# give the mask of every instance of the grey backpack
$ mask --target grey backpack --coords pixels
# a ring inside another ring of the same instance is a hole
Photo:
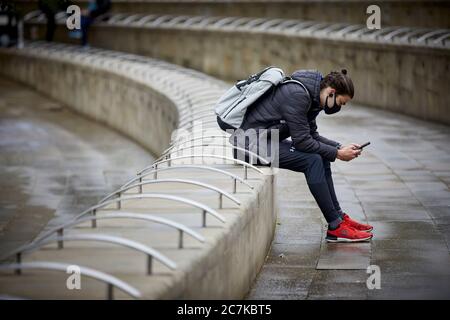
[[[288,82],[294,82],[299,84],[308,92],[306,88],[301,82],[285,76],[285,75],[282,69],[271,66],[251,76],[246,80],[240,80],[235,85],[225,92],[218,101],[215,106],[215,112],[218,118],[219,123],[222,122],[234,128],[239,128],[243,122],[247,109],[259,98],[266,92],[273,87]]]

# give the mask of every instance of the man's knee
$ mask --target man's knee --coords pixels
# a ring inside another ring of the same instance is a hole
[[[330,161],[324,158],[322,158],[323,164],[324,169],[327,171],[331,171],[331,165]]]
[[[324,165],[324,161],[321,155],[317,154],[311,154],[309,157],[309,163],[311,167],[323,167]]]

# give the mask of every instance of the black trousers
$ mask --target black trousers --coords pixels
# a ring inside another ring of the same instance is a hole
[[[292,144],[290,142],[282,141],[279,145],[279,168],[281,168],[304,173],[307,181],[308,186],[319,207],[328,223],[340,218],[340,206],[335,193],[331,169],[329,161],[323,158],[319,154],[307,153],[299,151],[294,148],[291,148]]]

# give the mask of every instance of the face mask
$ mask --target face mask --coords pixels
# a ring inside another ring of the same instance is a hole
[[[324,109],[325,113],[329,115],[332,114],[339,112],[341,110],[341,106],[336,103],[336,97],[333,93],[332,96],[334,96],[334,104],[330,106],[328,102],[328,98],[331,96],[327,96],[325,103],[325,105]]]

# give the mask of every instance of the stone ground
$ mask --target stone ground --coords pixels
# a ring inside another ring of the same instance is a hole
[[[344,107],[340,113],[334,116],[321,116],[318,120],[320,134],[344,143],[358,143],[371,142],[360,157],[348,163],[337,161],[333,166],[335,184],[341,207],[353,217],[374,225],[374,238],[370,243],[354,244],[328,244],[324,241],[325,231],[325,222],[307,187],[303,174],[282,170],[278,178],[279,217],[274,241],[269,255],[247,298],[252,299],[408,299],[425,298],[450,299],[450,257],[449,253],[450,231],[450,128],[383,111],[354,105]],[[366,269],[370,264],[379,266],[381,273],[381,289],[368,290],[366,282],[369,276]]]
[[[5,253],[31,240],[46,227],[51,227],[64,221],[94,204],[102,197],[125,182],[140,169],[152,162],[152,157],[142,148],[116,132],[76,114],[58,103],[39,94],[19,84],[0,78],[0,256]]]

